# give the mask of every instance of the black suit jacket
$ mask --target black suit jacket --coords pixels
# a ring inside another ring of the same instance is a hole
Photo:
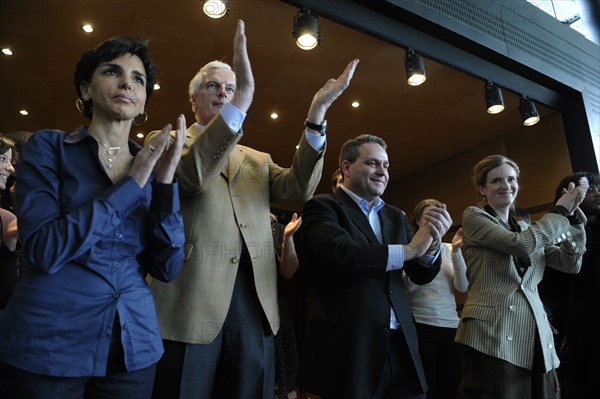
[[[389,345],[390,308],[393,307],[411,354],[413,366],[417,373],[422,391],[426,392],[426,384],[418,349],[418,344],[414,320],[405,297],[401,271],[386,272],[388,257],[388,244],[408,244],[412,238],[405,212],[387,204],[378,212],[384,243],[379,243],[365,215],[358,206],[341,188],[333,195],[318,195],[306,203],[302,212],[302,225],[295,237],[299,259],[307,274],[307,312],[306,333],[302,353],[299,384],[302,389],[325,396],[363,399],[372,397],[380,382]],[[439,258],[432,266],[425,266],[413,260],[404,263],[403,269],[414,282],[421,285],[430,282],[440,270]]]

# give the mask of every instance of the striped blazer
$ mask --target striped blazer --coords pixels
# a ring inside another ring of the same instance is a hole
[[[467,207],[463,214],[463,255],[466,263],[469,286],[456,337],[457,341],[487,355],[504,360],[522,368],[532,369],[536,334],[540,339],[544,360],[545,370],[549,371],[558,367],[559,362],[553,343],[552,329],[538,293],[538,284],[543,276],[545,267],[551,267],[567,273],[578,273],[585,248],[586,237],[583,225],[571,225],[566,217],[550,212],[530,226],[520,222],[522,232],[512,232],[503,226],[498,219],[479,207]],[[521,277],[516,268],[513,257],[530,257],[531,265]]]

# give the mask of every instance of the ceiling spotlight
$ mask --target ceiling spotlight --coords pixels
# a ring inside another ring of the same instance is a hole
[[[23,109],[19,111],[20,114],[24,116],[26,116],[30,113],[25,109]]]
[[[142,132],[138,132],[136,136],[139,138],[144,138],[144,133]]]
[[[269,116],[273,119],[276,119],[280,116],[276,113],[274,112]]]
[[[485,93],[485,100],[488,114],[497,114],[501,112],[505,109],[504,102],[501,89],[493,84],[493,83],[488,81],[486,84]]]
[[[354,108],[358,108],[360,105],[361,104],[357,101],[355,101],[351,103],[351,106]]]
[[[13,52],[9,49],[11,48],[4,48],[0,51],[2,51],[2,53],[8,56],[13,55]]]
[[[87,33],[92,33],[94,30],[91,24],[86,24],[82,26],[82,30]]]
[[[155,82],[157,83],[154,83],[153,89],[156,90],[160,90],[161,88],[160,84],[158,83],[160,82]]]
[[[297,39],[296,43],[298,47],[304,50],[310,50],[314,48],[318,45],[320,45],[321,40],[320,31],[320,27],[317,16],[310,14],[310,9],[302,15],[300,13],[304,11],[299,11],[297,15],[294,19],[294,23],[293,27],[292,36]]]
[[[228,6],[229,0],[208,0],[204,2],[203,7],[203,11],[208,17],[213,18],[220,18],[228,14],[230,10]]]
[[[525,96],[521,96],[519,110],[523,121],[523,125],[528,126],[532,126],[539,122],[540,118],[539,114],[536,109],[535,104]]]
[[[422,57],[417,54],[416,55],[412,49],[407,49],[405,57],[405,68],[407,76],[407,83],[412,86],[416,86],[420,85],[425,82],[426,78],[426,74]]]

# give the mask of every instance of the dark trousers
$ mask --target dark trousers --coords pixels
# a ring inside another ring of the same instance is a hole
[[[462,346],[455,341],[456,328],[449,328],[439,327],[418,323],[416,325],[419,341],[419,350],[428,385],[427,399],[461,399],[462,395],[459,390],[462,376]]]
[[[56,377],[31,373],[0,362],[0,390],[2,397],[13,399],[138,399],[148,399],[151,395],[155,369],[155,365],[137,371],[112,373],[103,377]]]
[[[389,349],[380,384],[372,399],[425,399],[425,394],[421,390],[417,374],[413,364],[412,358],[403,333],[401,330],[391,330]]]
[[[539,346],[539,340],[536,340],[536,350],[533,369],[530,370],[516,366],[504,360],[486,355],[470,347],[463,345],[464,355],[464,371],[462,385],[465,399],[561,399],[555,369],[545,374]]]
[[[187,399],[209,399],[234,398],[265,399],[274,398],[275,373],[273,337],[256,293],[252,268],[248,255],[243,254],[240,263],[235,283],[232,300],[224,325],[215,340],[208,344],[193,344],[164,340],[165,353],[158,364],[153,394],[154,399],[176,398]]]

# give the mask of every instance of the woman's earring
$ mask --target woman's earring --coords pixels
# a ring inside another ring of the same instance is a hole
[[[83,103],[81,99],[79,98],[77,98],[76,101],[76,107],[78,111],[82,114],[85,114],[85,108]]]
[[[139,115],[135,118],[134,119],[133,124],[137,126],[140,126],[144,124],[148,119],[148,115],[144,110],[144,113]]]

